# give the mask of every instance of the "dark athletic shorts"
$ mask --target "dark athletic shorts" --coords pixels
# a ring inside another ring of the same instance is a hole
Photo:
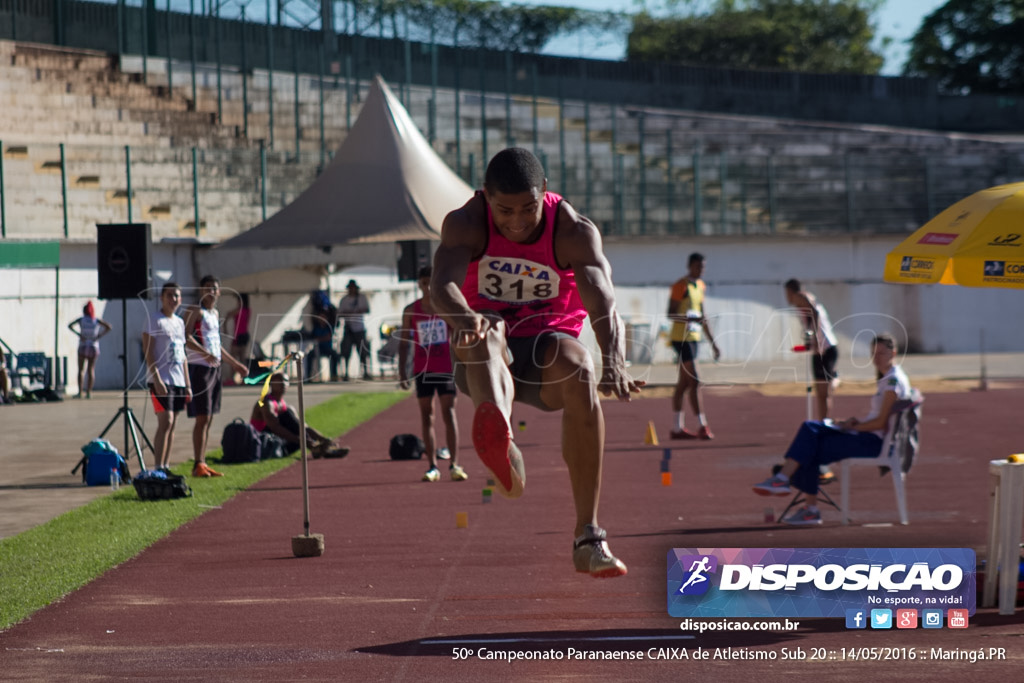
[[[678,358],[678,363],[695,361],[698,356],[698,346],[699,342],[693,341],[672,341],[672,348],[676,351]]]
[[[536,336],[528,337],[506,337],[507,347],[512,359],[509,368],[514,381],[515,401],[533,406],[544,411],[553,411],[554,409],[544,404],[540,396],[542,381],[542,364],[547,348],[561,338],[576,340],[574,336],[564,332],[546,331]],[[464,364],[455,359],[455,383],[464,394],[469,394]]]
[[[416,394],[417,398],[429,398],[433,397],[435,393],[439,396],[448,395],[455,395],[456,389],[454,375],[446,373],[420,373],[415,378]]]
[[[818,381],[830,381],[838,376],[836,369],[838,354],[838,347],[832,346],[822,354],[814,354],[812,357],[812,367],[813,377]]]
[[[188,417],[193,418],[199,415],[212,415],[220,413],[221,403],[221,367],[210,367],[197,364],[189,364],[188,369],[193,395],[193,399],[186,407]]]
[[[155,412],[158,414],[169,411],[175,413],[179,413],[185,408],[186,402],[186,388],[172,385],[166,386],[168,395],[160,396],[156,394],[155,386],[151,383],[148,385]]]

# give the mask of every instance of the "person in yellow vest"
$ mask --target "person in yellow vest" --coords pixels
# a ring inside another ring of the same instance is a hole
[[[671,439],[713,439],[713,434],[708,428],[706,418],[701,408],[699,393],[700,382],[697,370],[698,345],[704,333],[710,342],[715,360],[720,357],[720,350],[714,340],[707,318],[704,305],[706,286],[702,278],[706,258],[701,253],[692,253],[688,260],[688,273],[671,287],[667,316],[673,323],[670,335],[671,344],[678,354],[678,376],[672,398],[674,426],[670,433]],[[687,396],[700,426],[697,432],[687,431],[684,426],[684,400]]]

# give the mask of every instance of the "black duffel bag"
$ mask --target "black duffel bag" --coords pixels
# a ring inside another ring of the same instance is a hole
[[[184,476],[166,473],[158,470],[147,470],[137,475],[132,482],[138,496],[143,500],[165,500],[192,496],[192,490],[187,484]]]

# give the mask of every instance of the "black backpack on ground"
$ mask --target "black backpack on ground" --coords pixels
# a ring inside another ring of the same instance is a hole
[[[180,475],[170,474],[157,470],[148,470],[142,472],[132,480],[133,485],[139,498],[143,500],[165,500],[192,496],[192,490],[187,484],[184,477]]]
[[[261,458],[262,448],[261,436],[251,424],[240,418],[235,418],[232,422],[225,426],[221,442],[223,451],[221,462],[226,464],[258,462]]]
[[[425,452],[425,446],[423,441],[418,436],[411,434],[400,434],[393,437],[390,442],[389,455],[392,460],[416,460],[421,459]]]

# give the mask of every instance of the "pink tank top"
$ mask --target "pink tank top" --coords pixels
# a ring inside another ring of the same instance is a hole
[[[436,315],[423,312],[422,300],[417,300],[412,306],[411,317],[413,336],[412,341],[414,346],[413,367],[414,374],[429,373],[449,374],[453,372],[448,330],[447,325],[444,320]]]
[[[562,196],[547,191],[543,201],[543,229],[535,243],[517,244],[503,237],[495,227],[489,206],[487,206],[488,226],[488,240],[483,256],[471,262],[461,289],[471,309],[476,311],[491,310],[498,312],[507,323],[509,337],[531,337],[545,331],[559,331],[578,337],[587,314],[578,293],[574,271],[558,267],[554,252],[554,227]]]
[[[273,396],[268,394],[266,399],[270,404],[272,413],[276,416],[280,416],[281,412],[287,409],[287,405],[284,399],[277,401]],[[266,430],[267,424],[261,417],[251,417],[250,423],[256,431],[261,433]]]

